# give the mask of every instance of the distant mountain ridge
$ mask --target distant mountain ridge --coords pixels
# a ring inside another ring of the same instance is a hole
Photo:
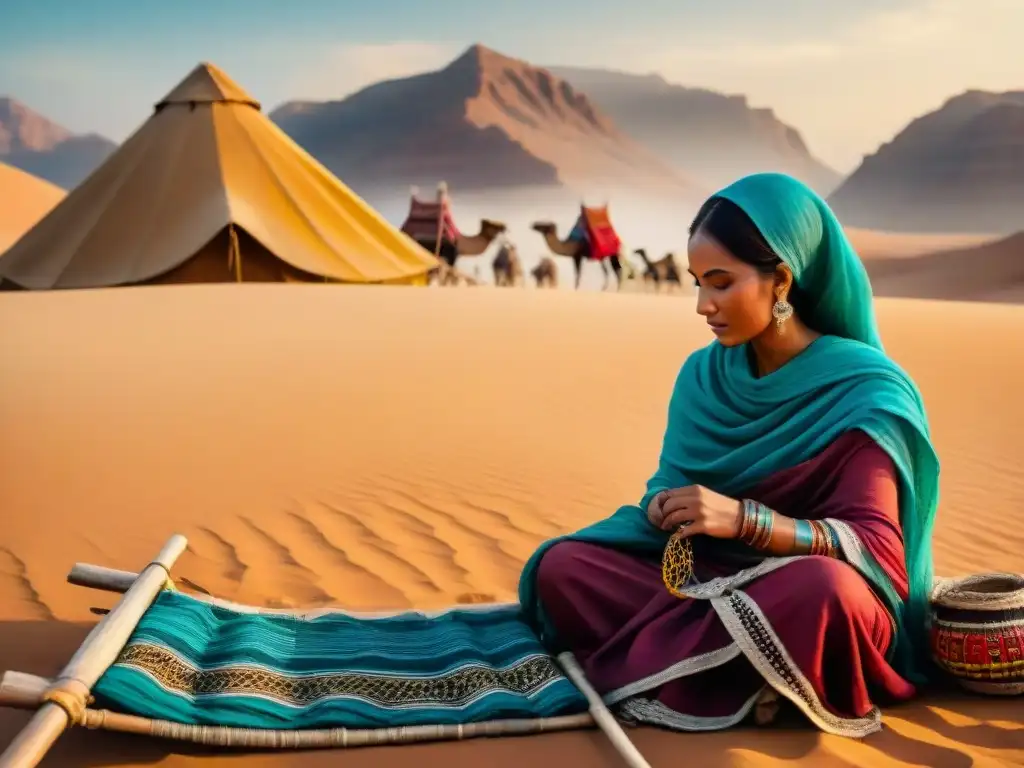
[[[0,160],[68,190],[77,185],[107,158],[117,146],[114,142],[96,134],[76,135],[13,98],[0,97]]]
[[[619,130],[583,92],[549,72],[476,44],[441,70],[374,84],[344,99],[320,103],[289,102],[270,112],[271,119],[342,179],[364,188],[376,185],[433,185],[442,178],[459,190],[505,187],[560,186],[582,189],[612,185],[699,196],[703,190]]]
[[[598,200],[610,190],[629,188],[672,197],[698,198],[745,173],[771,169],[791,173],[825,194],[846,225],[885,231],[1010,233],[1022,229],[1024,205],[1024,90],[999,93],[974,90],[952,97],[938,109],[915,120],[870,156],[846,180],[811,154],[798,131],[778,119],[770,109],[751,108],[746,98],[670,84],[661,76],[571,67],[539,68],[476,44],[440,70],[374,84],[335,102],[286,102],[269,115],[283,130],[360,194],[381,190],[391,196],[414,185],[430,189],[442,178],[459,192],[492,188],[546,187],[581,191],[581,197]],[[0,161],[69,190],[81,182],[115,150],[115,143],[97,134],[77,135],[12,98],[0,97]]]
[[[569,67],[551,67],[550,71],[587,93],[594,102],[619,128],[676,167],[712,188],[718,188],[748,173],[767,171],[786,172],[799,178],[823,194],[828,194],[841,182],[841,174],[813,156],[798,130],[778,119],[771,109],[750,107],[746,96],[724,94],[707,89],[687,87],[670,83],[659,74],[639,75],[604,69]]]
[[[1024,90],[1001,93],[971,90],[949,99],[939,109],[913,120],[895,138],[864,159],[862,163],[831,196],[829,201],[844,221],[856,226],[897,231],[951,231],[1008,233],[1024,229]]]

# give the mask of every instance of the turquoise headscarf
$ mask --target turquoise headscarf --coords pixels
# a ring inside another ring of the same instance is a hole
[[[900,516],[909,582],[909,600],[901,600],[880,567],[861,571],[888,606],[897,623],[897,638],[889,653],[895,668],[907,678],[919,684],[927,679],[929,601],[933,577],[931,542],[938,496],[939,466],[920,393],[910,377],[884,353],[876,322],[869,280],[863,265],[828,205],[804,184],[787,175],[768,173],[745,177],[715,194],[742,207],[780,258],[790,267],[803,300],[802,319],[824,335],[785,366],[759,379],[752,373],[744,346],[726,348],[716,341],[690,355],[677,378],[669,406],[668,421],[658,468],[639,504],[623,506],[614,515],[575,533],[544,542],[525,565],[518,589],[524,617],[545,637],[552,631],[536,593],[536,570],[542,556],[557,541],[574,540],[603,544],[644,557],[660,557],[668,535],[648,523],[645,510],[653,495],[665,489],[697,484],[733,496],[775,473],[814,457],[842,434],[858,429],[870,435],[892,458],[900,478]]]

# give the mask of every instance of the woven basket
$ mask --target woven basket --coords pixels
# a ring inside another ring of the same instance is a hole
[[[979,693],[999,695],[1016,695],[1024,693],[1024,574],[991,573],[943,580],[936,585],[931,598],[933,621],[931,632],[931,651],[936,663],[966,689]]]

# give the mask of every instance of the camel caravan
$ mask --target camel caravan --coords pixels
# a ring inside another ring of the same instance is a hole
[[[644,248],[632,251],[644,263],[641,275],[622,251],[622,241],[611,222],[607,206],[589,207],[581,205],[579,215],[566,239],[559,239],[556,225],[550,222],[534,222],[531,228],[541,234],[549,250],[529,273],[537,288],[558,288],[558,266],[553,256],[570,257],[574,266],[574,288],[579,289],[583,265],[588,262],[598,262],[604,274],[603,290],[608,290],[611,272],[615,275],[617,291],[627,282],[642,278],[644,289],[657,291],[681,288],[681,273],[672,253],[654,262]],[[430,273],[429,284],[444,286],[471,286],[480,284],[478,267],[472,276],[456,268],[456,261],[462,257],[480,257],[497,241],[499,247],[492,261],[493,284],[498,287],[525,287],[525,272],[516,247],[509,237],[505,223],[483,218],[477,235],[464,235],[455,224],[446,183],[440,182],[434,201],[420,199],[416,188],[411,191],[409,212],[400,230],[439,259],[439,266]]]

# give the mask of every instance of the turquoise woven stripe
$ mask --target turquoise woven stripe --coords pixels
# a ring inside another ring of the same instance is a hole
[[[552,660],[514,607],[491,610],[456,609],[436,617],[411,613],[372,620],[333,613],[306,620],[292,616],[251,614],[218,607],[176,592],[163,592],[141,621],[118,662],[101,678],[94,690],[99,706],[146,717],[195,724],[258,728],[295,729],[340,727],[363,728],[434,723],[466,723],[501,718],[539,718],[586,711],[586,701],[571,682],[551,668]]]

